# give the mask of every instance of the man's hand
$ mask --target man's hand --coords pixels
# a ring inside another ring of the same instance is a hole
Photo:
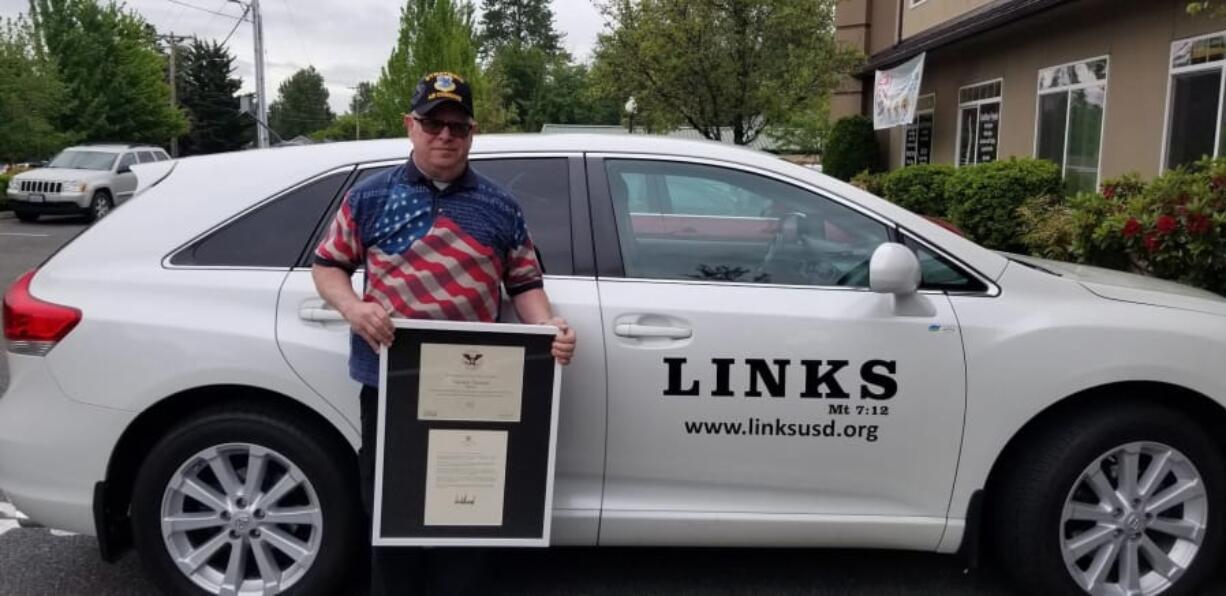
[[[364,339],[374,352],[379,352],[381,345],[391,346],[394,336],[394,326],[388,313],[382,305],[374,302],[366,302],[358,301],[350,304],[340,313],[348,321],[354,332]]]
[[[576,332],[569,326],[565,320],[559,317],[554,317],[545,322],[560,329],[554,340],[552,347],[552,355],[561,365],[568,365],[572,358],[575,350],[576,342]]]

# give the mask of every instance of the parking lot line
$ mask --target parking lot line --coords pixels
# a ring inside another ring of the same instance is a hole
[[[50,234],[42,234],[20,233],[12,233],[0,232],[0,236],[10,236],[33,237],[50,237]]]

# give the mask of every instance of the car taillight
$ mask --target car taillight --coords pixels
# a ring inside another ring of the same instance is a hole
[[[38,270],[31,270],[20,278],[5,294],[3,302],[3,316],[4,332],[9,351],[20,354],[41,356],[45,355],[79,323],[82,315],[80,310],[39,300],[30,294],[29,289],[32,279]]]

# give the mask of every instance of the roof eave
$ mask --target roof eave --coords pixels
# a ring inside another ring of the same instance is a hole
[[[877,70],[891,67],[903,62],[923,52],[934,50],[1010,24],[1073,0],[996,0],[977,9],[964,14],[937,27],[925,31],[874,55],[867,62],[855,75],[862,78],[872,75]]]

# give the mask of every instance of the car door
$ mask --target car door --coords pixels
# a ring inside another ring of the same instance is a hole
[[[556,311],[576,329],[581,346],[570,366],[564,368],[558,434],[552,537],[555,544],[595,544],[598,527],[604,459],[605,405],[604,345],[600,340],[601,329],[599,305],[596,290],[582,159],[576,155],[473,156],[472,167],[514,193],[523,210],[546,271],[545,288]],[[339,205],[338,197],[300,261],[285,280],[278,302],[278,341],[289,364],[303,380],[328,401],[338,405],[355,424],[359,423],[358,384],[348,377],[349,327],[329,311],[315,290],[310,271],[312,249]],[[360,166],[349,187],[403,162],[396,162]],[[514,322],[514,314],[505,298],[502,321]],[[353,276],[355,292],[363,292],[363,271]]]
[[[112,189],[114,200],[117,205],[125,201],[132,196],[137,186],[137,179],[135,174],[131,171],[131,167],[139,162],[135,152],[125,152],[120,158],[116,166],[116,172],[112,184]]]
[[[609,155],[591,158],[589,168],[609,385],[607,466],[600,543],[883,546],[935,548],[942,533],[959,451],[965,396],[961,335],[947,295],[929,290],[906,302],[867,290],[868,262],[877,246],[898,238],[892,225],[825,195],[770,174],[720,163]]]

